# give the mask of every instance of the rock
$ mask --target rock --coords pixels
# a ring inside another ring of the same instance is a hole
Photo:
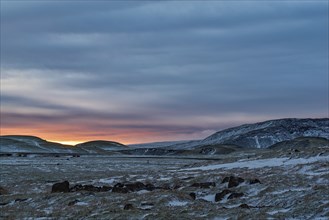
[[[4,188],[0,186],[0,195],[3,195],[8,194],[8,191]]]
[[[125,183],[127,184],[119,183],[115,184],[113,188],[112,187],[112,192],[124,193],[140,191],[141,190],[146,190],[151,191],[158,188],[154,186],[155,185],[149,183],[145,185],[144,183],[140,182],[136,182],[132,183]]]
[[[149,183],[148,182],[145,186],[145,190],[152,191],[156,189],[156,188],[153,184]]]
[[[193,192],[188,195],[194,200],[196,199],[196,193]]]
[[[262,184],[261,183],[260,180],[255,178],[256,179],[252,179],[248,182],[251,184],[255,184],[258,183]]]
[[[243,208],[250,209],[250,206],[246,204],[242,204],[238,207]]]
[[[133,192],[142,190],[146,188],[145,185],[141,182],[136,182],[134,183],[129,183],[124,185],[124,187],[128,189],[128,191]]]
[[[241,193],[238,193],[234,192],[232,194],[228,196],[228,199],[240,198],[241,197],[245,194]]]
[[[230,177],[225,177],[222,181],[222,183],[230,182],[229,181]]]
[[[28,200],[28,198],[21,199],[19,198],[17,199],[15,199],[15,203],[18,202],[23,202]]]
[[[75,200],[68,203],[68,206],[72,206],[76,204],[76,203],[80,201],[76,199]]]
[[[53,184],[51,193],[61,192],[65,192],[65,193],[70,191],[69,184],[68,180],[63,182]]]
[[[114,188],[120,188],[124,187],[124,184],[120,183],[118,183],[114,185]]]
[[[70,187],[70,192],[82,191],[83,190],[83,186],[84,185],[78,184],[76,185],[71,188]]]
[[[128,193],[129,192],[127,188],[119,187],[113,187],[112,192],[119,193]]]
[[[216,185],[216,183],[214,182],[204,182],[202,183],[194,183],[190,186],[192,187],[205,188],[215,187]]]
[[[125,187],[124,189],[125,185],[121,183],[117,183],[117,185],[116,183],[112,189],[112,192],[121,193],[127,193],[130,191],[126,188]]]
[[[225,177],[222,182],[223,183],[229,182],[228,183],[228,188],[236,187],[237,186],[241,183],[244,182],[244,179],[239,177],[229,176],[231,177]]]
[[[83,189],[84,191],[95,192],[99,192],[101,188],[100,187],[96,187],[92,185],[83,185]]]
[[[237,186],[241,183],[244,182],[244,179],[239,177],[231,177],[228,184],[228,188],[236,187]]]
[[[178,185],[174,185],[173,189],[178,189],[182,187],[181,185],[177,184]]]
[[[112,190],[113,187],[109,186],[102,186],[100,190],[102,192],[104,192]]]
[[[129,210],[134,209],[134,206],[131,204],[127,204],[124,206],[124,210]]]
[[[226,189],[221,192],[219,193],[216,193],[215,198],[215,202],[217,202],[221,200],[225,197],[225,195],[229,194],[233,191]]]
[[[102,187],[98,187],[91,185],[83,185],[79,184],[77,185],[73,186],[75,187],[70,188],[70,192],[85,191],[93,192],[97,192],[106,191],[102,189],[104,188]],[[108,192],[111,188],[108,190],[107,190]]]
[[[166,184],[161,185],[163,186],[157,187],[159,189],[167,190],[171,190],[171,186],[170,185],[166,183]]]
[[[154,204],[153,203],[143,202],[145,203],[141,203],[141,206],[154,206]]]

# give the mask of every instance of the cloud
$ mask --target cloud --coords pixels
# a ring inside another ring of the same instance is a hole
[[[1,114],[6,117],[1,126],[3,132],[8,127],[27,125],[30,119],[42,124],[52,122],[64,127],[68,126],[65,121],[76,124],[85,135],[102,126],[102,135],[107,132],[119,135],[128,132],[136,142],[143,131],[156,133],[157,140],[167,139],[203,137],[206,130],[216,130],[242,123],[278,117],[328,117],[328,2],[296,2],[290,1],[268,2],[251,1],[228,2],[181,2],[171,1],[149,2],[111,2],[40,1],[10,2],[6,1],[1,6]]]

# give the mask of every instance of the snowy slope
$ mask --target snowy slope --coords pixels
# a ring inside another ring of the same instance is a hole
[[[208,137],[200,142],[201,145],[226,144],[231,144],[243,147],[254,148],[266,148],[272,145],[283,141],[290,140],[300,137],[320,137],[324,138],[329,139],[329,121],[328,117],[323,119],[283,119],[273,120],[252,124],[248,124],[220,131]]]
[[[25,153],[84,153],[84,151],[79,149],[72,146],[59,144],[60,143],[49,142],[40,138],[33,136],[10,135],[6,135],[8,136],[0,136],[0,153],[18,153],[16,152]]]
[[[156,148],[169,150],[188,150],[193,149],[196,147],[200,146],[200,140],[189,140],[185,141],[180,141],[162,142],[158,142],[141,144],[137,144],[129,145],[130,147],[135,148]]]
[[[78,147],[76,148],[81,149],[88,152],[89,153],[104,153],[116,151],[120,150],[124,150],[128,148],[127,146],[120,143],[111,141],[106,141],[99,140],[95,141],[91,141],[79,144],[74,147]]]
[[[252,124],[248,124],[223,130],[216,133],[202,140],[183,141],[171,142],[165,142],[131,145],[132,147],[139,148],[156,148],[169,150],[193,150],[205,146],[212,146],[220,144],[237,146],[251,148],[267,148],[283,141],[289,141],[301,137],[317,137],[329,139],[329,121],[328,117],[323,119],[281,119],[273,120]]]
[[[156,142],[146,143],[134,144],[128,145],[129,147],[136,148],[156,148],[173,146],[174,145],[189,142],[187,141],[166,141],[164,142]]]

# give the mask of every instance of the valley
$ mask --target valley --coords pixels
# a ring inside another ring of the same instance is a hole
[[[0,219],[7,219],[321,219],[329,219],[329,146],[326,138],[328,127],[322,125],[322,127],[310,126],[304,130],[309,134],[321,134],[321,136],[288,136],[283,134],[292,133],[286,126],[281,126],[281,131],[276,128],[273,137],[282,140],[268,147],[245,147],[232,143],[238,140],[246,140],[261,136],[266,128],[249,129],[243,128],[244,132],[237,136],[242,127],[235,128],[230,140],[226,134],[225,142],[220,142],[221,137],[213,144],[207,141],[203,146],[200,141],[194,141],[154,144],[143,144],[136,146],[126,146],[116,142],[94,141],[75,146],[66,146],[49,142],[33,136],[1,136],[0,177]],[[322,130],[317,133],[313,130]]]

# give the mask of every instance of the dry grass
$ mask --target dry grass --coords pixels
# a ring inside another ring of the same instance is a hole
[[[224,169],[204,171],[197,170],[191,171],[182,171],[183,168],[208,164],[230,162],[242,159],[248,159],[241,153],[235,153],[224,157],[218,156],[222,161],[207,161],[179,159],[154,159],[122,158],[87,156],[78,158],[60,157],[40,157],[28,158],[4,157],[0,158],[0,184],[8,193],[0,196],[0,219],[33,219],[37,218],[46,219],[212,219],[216,218],[245,219],[264,219],[269,218],[280,219],[291,218],[304,219],[325,218],[329,216],[329,172],[328,161],[286,167],[282,166],[257,169],[238,168],[229,170]],[[129,182],[140,181],[158,186],[182,186],[176,189],[159,189],[149,192],[132,192],[127,194],[108,192],[94,192],[50,193],[52,184],[66,180],[72,184],[92,184],[96,186],[111,185],[120,182]],[[226,188],[227,184],[221,184],[223,177],[233,175],[247,179],[258,178],[263,183],[251,185],[245,183],[232,190],[246,194],[240,198],[218,202],[204,200]],[[274,151],[270,150],[248,151],[249,159],[289,156],[294,157],[307,157],[319,154],[329,155],[328,148],[315,148],[294,154],[284,150]],[[193,182],[207,182],[216,181],[216,187],[207,189],[190,187]],[[133,205],[133,210],[123,210],[124,205],[129,203]],[[194,200],[188,194],[195,191],[198,199]],[[252,208],[248,209],[238,207],[243,203],[247,204]],[[154,205],[145,209],[145,203]],[[68,204],[73,201],[77,201],[72,205]],[[170,204],[179,204],[171,207]]]

